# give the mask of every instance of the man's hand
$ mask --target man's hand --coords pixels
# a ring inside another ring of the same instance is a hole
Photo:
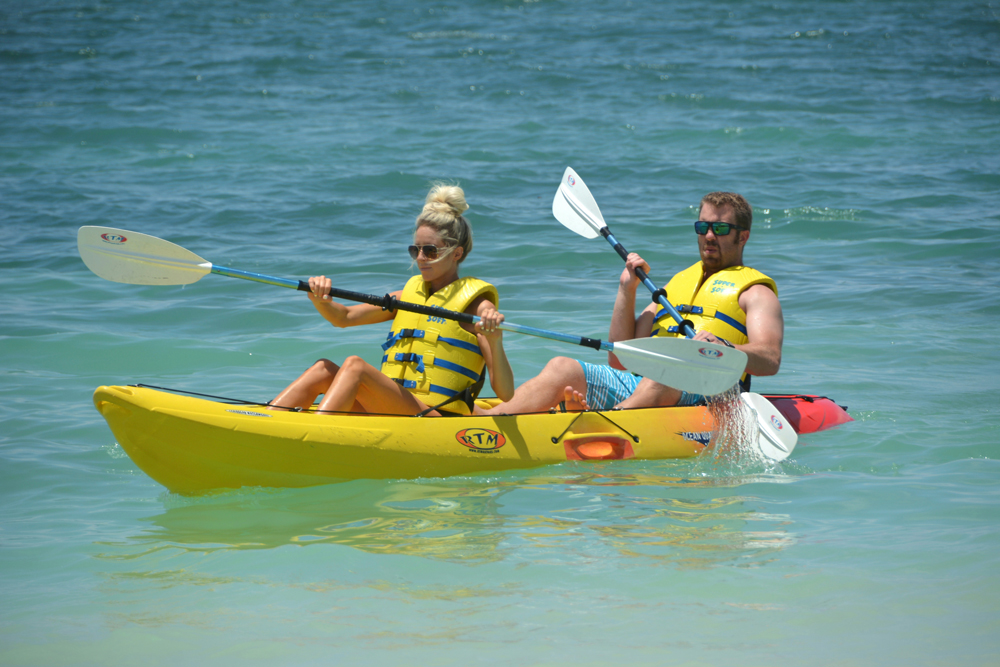
[[[650,272],[650,267],[638,254],[630,252],[626,260],[626,265],[620,277],[620,289],[629,290],[634,293],[639,285],[640,281],[636,273],[636,268],[642,268],[648,276]]]
[[[731,344],[724,341],[713,334],[703,330],[697,332],[693,338],[693,340],[713,343],[735,347]]]

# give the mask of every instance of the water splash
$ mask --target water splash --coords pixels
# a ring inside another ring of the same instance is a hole
[[[741,400],[739,387],[735,386],[728,391],[709,398],[708,407],[713,423],[712,437],[705,451],[700,458],[715,474],[742,475],[757,473],[770,469],[774,464],[762,454],[758,441],[761,436],[755,412]]]

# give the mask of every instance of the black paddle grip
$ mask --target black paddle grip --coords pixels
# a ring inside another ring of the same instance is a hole
[[[610,231],[608,227],[602,227],[600,232],[605,238],[610,240],[613,239],[613,248],[623,260],[627,260],[628,254],[627,250],[615,239],[611,235]]]
[[[470,324],[475,323],[475,316],[467,313],[461,313],[435,306],[429,306],[401,301],[389,294],[379,296],[367,294],[331,287],[328,292],[329,296],[364,303],[380,307],[384,310],[401,310],[448,319]],[[299,280],[298,291],[311,292],[308,282]]]

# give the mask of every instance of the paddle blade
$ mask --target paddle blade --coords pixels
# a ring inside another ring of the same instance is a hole
[[[746,392],[741,394],[742,401],[755,412],[760,434],[758,444],[763,455],[769,459],[779,461],[786,459],[794,449],[797,443],[797,435],[791,425],[772,403],[758,393]]]
[[[88,268],[98,276],[110,281],[141,285],[179,285],[193,283],[211,272],[212,264],[184,248],[159,238],[131,231],[99,226],[83,226],[78,231],[78,248],[80,256]]]
[[[586,185],[571,167],[567,167],[565,171],[553,202],[553,215],[565,226],[576,233],[587,238],[594,238],[598,236],[601,229],[606,227],[603,217],[597,204]]]
[[[719,394],[731,388],[738,382],[746,367],[748,357],[742,351],[720,345],[680,338],[652,337],[613,343],[613,353],[628,370],[668,386],[688,392],[709,396]]]

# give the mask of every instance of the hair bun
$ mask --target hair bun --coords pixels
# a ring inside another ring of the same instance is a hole
[[[424,214],[428,213],[449,216],[456,218],[460,217],[469,207],[465,199],[464,192],[460,186],[441,184],[435,184],[429,192],[426,198],[426,202],[423,210]]]

